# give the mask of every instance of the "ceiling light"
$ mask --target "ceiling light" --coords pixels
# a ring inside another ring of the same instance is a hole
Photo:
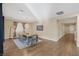
[[[62,11],[60,11],[55,14],[60,15],[64,14],[64,12]]]

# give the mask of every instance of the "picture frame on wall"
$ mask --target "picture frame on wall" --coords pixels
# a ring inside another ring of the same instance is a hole
[[[37,31],[43,31],[43,25],[37,25]]]

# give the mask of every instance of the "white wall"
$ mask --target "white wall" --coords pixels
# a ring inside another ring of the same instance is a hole
[[[63,25],[62,20],[61,20],[59,21],[58,22],[58,37],[59,39],[64,35],[64,31],[65,27],[64,29],[64,23]]]
[[[34,32],[39,35],[39,37],[50,40],[55,41],[59,40],[58,39],[58,29],[57,20],[55,19],[56,20],[52,19],[50,20],[46,20],[42,22],[43,26],[43,31],[37,31],[36,28],[37,24],[38,26],[38,22],[36,25],[35,23],[33,27],[35,28],[35,31]]]
[[[4,22],[4,39],[13,38],[13,21],[5,19]]]
[[[79,16],[77,16],[77,38],[76,43],[77,41],[77,47],[79,47]]]

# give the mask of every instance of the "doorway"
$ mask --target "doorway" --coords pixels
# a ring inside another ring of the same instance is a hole
[[[76,30],[76,23],[64,23],[64,29],[65,27],[64,32],[65,34],[70,33],[74,34]]]
[[[76,41],[77,34],[77,30],[76,27],[77,21],[76,17],[71,17],[73,18],[69,18],[61,19],[57,20],[58,28],[58,38],[60,39],[64,36],[68,34],[70,34],[74,36],[74,40]]]
[[[73,37],[75,41],[76,39],[76,23],[64,23],[64,34],[67,35],[67,34],[71,35],[75,36]]]

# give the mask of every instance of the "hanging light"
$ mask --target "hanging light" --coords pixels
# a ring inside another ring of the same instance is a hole
[[[25,24],[25,28],[28,29],[29,29],[29,24]]]
[[[22,33],[23,31],[23,27],[22,23],[19,23],[17,24],[16,33]]]
[[[29,24],[25,24],[24,27],[25,27],[25,31],[26,35],[29,35]]]

